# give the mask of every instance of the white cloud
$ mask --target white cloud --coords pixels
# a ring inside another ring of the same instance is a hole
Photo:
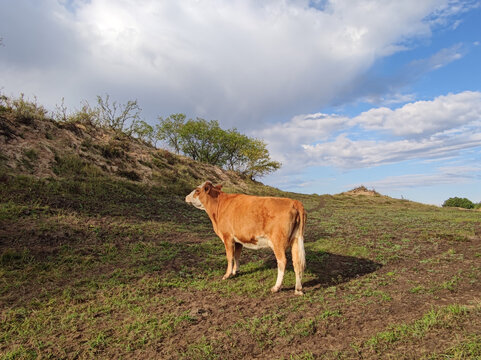
[[[300,144],[307,144],[328,139],[332,133],[345,128],[346,124],[351,120],[347,117],[317,113],[316,114],[300,115],[294,116],[289,122],[283,123],[277,123],[258,131],[252,133],[253,136],[258,136],[266,141],[270,146],[270,150],[278,160],[284,161],[295,154]]]
[[[468,49],[464,44],[459,43],[450,47],[441,49],[437,52],[429,57],[425,59],[417,60],[411,62],[405,71],[410,75],[408,76],[416,77],[427,72],[439,69],[447,65],[452,62],[460,59],[467,53]]]
[[[190,114],[219,119],[226,126],[238,124],[248,128],[264,118],[285,117],[320,108],[341,97],[349,86],[378,59],[405,48],[404,43],[420,37],[430,37],[432,27],[465,9],[456,1],[327,1],[312,8],[307,0],[276,1],[232,0],[174,1],[138,0],[72,0],[65,8],[61,2],[50,0],[39,3],[25,0],[16,0],[0,13],[0,30],[6,46],[0,50],[0,72],[6,91],[34,93],[51,105],[64,96],[77,104],[81,98],[91,98],[96,94],[107,92],[119,100],[138,98],[148,116],[181,111]],[[457,10],[450,8],[448,4],[457,4]]]
[[[481,146],[481,133],[473,134],[469,134],[463,133],[463,134],[448,138],[438,136],[420,140],[402,140],[389,142],[385,141],[371,141],[367,140],[353,141],[349,139],[346,135],[342,135],[336,138],[334,142],[323,143],[315,145],[304,145],[305,154],[312,165],[331,165],[343,168],[356,168],[377,166],[379,165],[396,163],[408,160],[419,159],[441,158],[459,155],[462,150],[468,149]]]
[[[361,114],[353,120],[369,130],[385,130],[395,135],[402,136],[422,136],[424,137],[470,123],[481,120],[481,92],[466,91],[458,94],[449,94],[444,96],[440,96],[431,101],[419,101],[407,104],[398,109],[392,110],[387,107],[372,109]]]
[[[368,103],[375,104],[390,105],[410,102],[414,101],[416,98],[415,94],[411,94],[393,93],[394,94],[389,94],[382,96],[369,96],[364,98],[363,100]]]
[[[430,17],[430,22],[434,25],[438,25],[443,26],[450,25],[450,27],[454,29],[459,26],[459,23],[463,21],[460,19],[456,19],[453,21],[452,17],[459,15],[480,7],[481,3],[477,0],[450,0],[449,2],[445,3],[438,8]]]
[[[481,92],[466,91],[461,93],[440,96],[430,101],[421,101],[409,103],[395,110],[386,107],[372,109],[352,118],[321,114],[305,115],[293,118],[288,124],[276,124],[260,132],[267,141],[274,156],[280,158],[290,171],[298,171],[300,166],[332,166],[345,169],[369,167],[417,159],[437,159],[455,156],[468,149],[481,148]],[[392,139],[378,136],[380,131],[394,135]]]

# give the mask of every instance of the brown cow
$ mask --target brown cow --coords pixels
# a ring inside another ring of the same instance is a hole
[[[202,210],[206,211],[212,223],[215,232],[221,239],[225,246],[228,265],[223,280],[235,274],[239,268],[239,260],[243,246],[252,249],[256,249],[269,247],[273,250],[277,260],[278,268],[278,274],[276,283],[271,291],[276,292],[280,289],[285,271],[286,263],[285,251],[291,246],[293,264],[296,276],[295,294],[303,295],[301,280],[305,266],[305,257],[303,233],[306,220],[306,214],[302,203],[296,200],[285,198],[251,196],[242,194],[229,194],[221,191],[221,185],[213,186],[212,182],[206,181],[186,196],[185,201]]]

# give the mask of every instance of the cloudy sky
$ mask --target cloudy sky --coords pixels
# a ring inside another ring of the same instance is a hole
[[[266,183],[289,191],[334,195],[362,184],[390,196],[438,205],[451,196],[467,197],[476,202],[481,202],[481,4],[480,0],[199,0],[0,0],[0,92],[15,96],[23,92],[53,110],[63,97],[67,106],[73,109],[83,100],[94,101],[96,94],[108,94],[120,102],[137,99],[147,122],[154,123],[157,117],[177,112],[219,121],[224,128],[235,127],[248,135],[263,138],[267,143],[273,158],[284,163],[281,170],[262,179]]]

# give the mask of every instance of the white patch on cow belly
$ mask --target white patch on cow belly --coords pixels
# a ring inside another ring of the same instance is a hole
[[[238,238],[234,237],[235,242],[242,244],[245,248],[256,250],[264,248],[272,248],[272,243],[268,237],[264,236],[260,236],[256,237],[257,243],[255,244],[251,243],[247,243],[241,242]]]

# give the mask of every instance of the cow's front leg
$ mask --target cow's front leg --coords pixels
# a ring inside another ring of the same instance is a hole
[[[233,269],[233,263],[235,248],[235,243],[232,238],[228,238],[226,236],[223,240],[225,245],[227,261],[227,267],[225,275],[223,276],[223,280],[224,280],[230,277],[232,273]]]

